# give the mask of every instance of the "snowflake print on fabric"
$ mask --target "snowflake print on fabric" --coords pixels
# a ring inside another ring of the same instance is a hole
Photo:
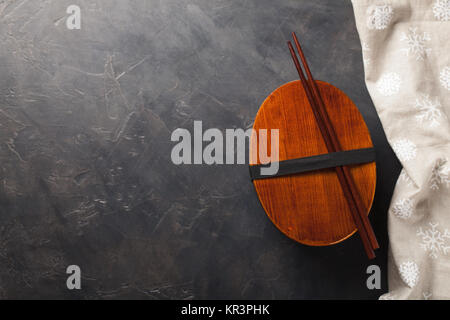
[[[368,17],[367,18],[367,27],[372,30],[374,29],[381,30],[386,29],[389,25],[393,17],[394,13],[393,8],[390,6],[385,4],[383,5],[373,5],[367,8],[367,13]]]
[[[399,270],[401,278],[410,288],[413,288],[417,283],[419,279],[419,268],[417,264],[415,262],[411,261],[405,261],[407,262],[403,262],[399,267]]]
[[[417,154],[417,148],[415,144],[411,141],[407,139],[403,138],[402,138],[395,141],[392,146],[396,154],[400,161],[409,161],[415,159],[415,158]]]
[[[422,293],[423,295],[424,300],[430,300],[432,296],[432,293],[430,292],[424,292]]]
[[[399,176],[399,180],[403,181],[404,182],[409,186],[411,186],[413,185],[413,181],[412,180],[406,172],[403,168]]]
[[[450,67],[445,67],[440,73],[440,80],[441,84],[445,89],[450,90]]]
[[[386,96],[391,96],[396,94],[399,92],[402,81],[400,77],[397,73],[391,72],[382,75],[380,79],[378,81],[376,85],[378,90],[381,95]]]
[[[387,293],[379,297],[379,300],[396,300],[395,296],[390,293]]]
[[[450,21],[450,0],[438,0],[434,3],[433,7],[433,11],[435,18],[441,21]]]
[[[417,28],[409,28],[409,33],[407,34],[403,32],[400,39],[402,42],[406,42],[407,47],[400,50],[405,52],[406,56],[415,55],[416,60],[422,60],[431,53],[432,49],[427,47],[426,44],[427,41],[432,41],[430,36],[426,31],[422,34],[417,34]]]
[[[413,207],[413,202],[409,199],[402,199],[398,201],[392,206],[391,211],[394,215],[402,219],[407,219],[411,217],[413,213],[414,205]]]
[[[450,239],[450,233],[446,228],[443,233],[437,229],[439,223],[430,223],[429,224],[431,228],[425,230],[425,231],[421,228],[419,228],[416,235],[422,238],[422,242],[420,245],[425,251],[429,252],[429,256],[434,259],[438,258],[438,254],[442,254],[446,255],[449,250],[450,250],[450,246],[446,246],[446,239]]]
[[[450,166],[447,158],[440,158],[436,163],[435,167],[433,168],[430,180],[430,188],[433,190],[439,190],[441,185],[442,187],[444,184],[447,188],[450,184]]]
[[[441,104],[437,97],[433,101],[428,94],[424,94],[419,98],[417,98],[415,104],[415,108],[419,110],[419,114],[415,118],[421,123],[427,124],[430,128],[434,128],[440,125],[439,119],[443,117],[443,115],[440,110]]]

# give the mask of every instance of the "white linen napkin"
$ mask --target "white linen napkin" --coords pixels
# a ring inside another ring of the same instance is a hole
[[[389,292],[379,299],[450,299],[450,86],[450,0],[352,0],[358,30],[362,45],[366,84],[382,123],[389,142],[404,167],[395,188],[388,215],[388,230],[390,243],[389,266]]]

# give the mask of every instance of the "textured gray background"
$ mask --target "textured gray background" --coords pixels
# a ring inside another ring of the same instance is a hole
[[[77,0],[0,0],[0,298],[162,298],[202,299],[232,298],[239,299],[374,298],[386,290],[385,270],[387,246],[385,218],[391,192],[399,166],[388,145],[364,84],[361,51],[350,0],[303,1],[299,0],[151,0],[147,1]],[[249,179],[247,166],[174,166],[170,160],[170,134],[177,127],[192,128],[193,120],[203,120],[204,128],[246,128],[250,126],[262,100],[278,86],[297,77],[285,43],[291,31],[298,31],[316,78],[330,82],[345,91],[359,107],[372,133],[379,159],[377,192],[372,220],[383,246],[375,263],[367,262],[358,236],[333,247],[313,248],[300,245],[283,236],[270,222],[261,208]],[[68,291],[65,286],[65,268],[75,263],[82,268],[82,291]],[[366,267],[372,263],[382,266],[383,290],[368,291],[366,287]],[[73,31],[66,29],[66,9],[71,3],[81,6],[82,29]]]

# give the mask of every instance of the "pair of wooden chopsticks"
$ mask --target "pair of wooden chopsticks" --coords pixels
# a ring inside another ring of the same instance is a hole
[[[293,31],[292,36],[307,76],[306,78],[291,42],[287,42],[296,68],[307,96],[309,102],[326,145],[328,152],[333,152],[342,151],[337,136],[325,107],[318,87],[312,75],[304,54],[296,35]],[[348,168],[344,166],[340,166],[335,168],[343,192],[351,211],[353,219],[358,230],[363,243],[364,248],[369,259],[375,258],[374,250],[380,248],[367,215],[366,209],[354,181],[351,176]]]

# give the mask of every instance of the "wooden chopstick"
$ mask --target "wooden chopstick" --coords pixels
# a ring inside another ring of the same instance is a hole
[[[317,105],[313,93],[313,88],[311,88],[304,74],[291,42],[289,40],[288,44],[294,63],[296,67],[309,102],[326,145],[329,152],[334,152],[336,149],[331,138],[330,128],[327,127],[327,124],[324,120],[321,111]],[[358,208],[352,195],[352,191],[345,176],[344,171],[342,167],[336,167],[337,175],[354,220],[356,226],[358,230],[364,246],[367,256],[372,260],[375,256],[374,249],[366,228],[362,220]]]
[[[292,35],[299,54],[307,75],[309,84],[316,102],[316,104],[329,132],[334,151],[341,151],[342,149],[327,112],[317,85],[313,77],[300,44],[294,31]],[[366,208],[363,203],[361,197],[348,168],[349,167],[342,167],[345,179],[351,191],[351,194],[358,209],[359,214],[369,237],[373,249],[378,249],[379,245],[372,227],[366,213]]]

